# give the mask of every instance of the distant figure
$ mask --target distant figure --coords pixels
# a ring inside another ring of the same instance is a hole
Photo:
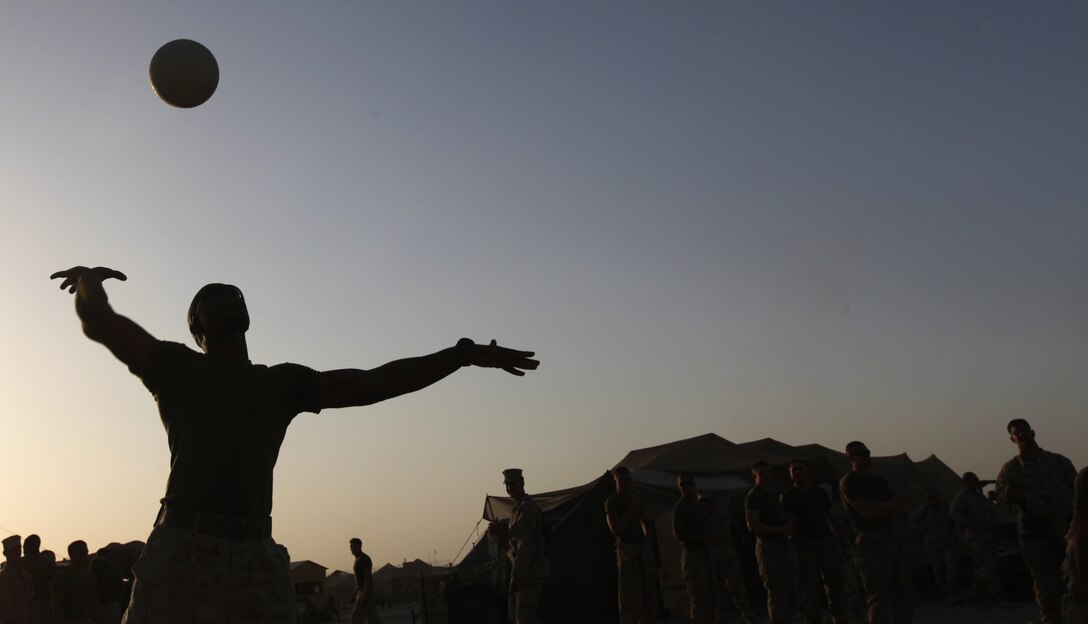
[[[825,490],[812,484],[808,467],[803,459],[792,459],[788,465],[789,474],[794,486],[781,495],[783,512],[796,524],[796,531],[791,540],[796,546],[803,611],[805,624],[823,624],[825,600],[835,624],[849,624],[849,608],[842,562],[842,555],[828,516],[832,501]]]
[[[954,498],[950,507],[950,514],[970,554],[974,571],[975,598],[984,605],[992,601],[1005,602],[1000,582],[993,538],[993,527],[995,523],[994,504],[981,492],[983,484],[974,472],[965,472],[962,478],[963,488]]]
[[[852,470],[840,480],[840,495],[856,528],[855,557],[866,595],[869,624],[905,624],[913,620],[913,585],[905,534],[896,518],[907,516],[907,509],[894,493],[887,481],[871,472],[871,453],[864,443],[852,440],[845,448]]]
[[[51,599],[49,593],[49,586],[56,571],[56,563],[55,556],[50,552],[44,552],[40,551],[41,539],[37,534],[31,534],[24,539],[23,550],[23,566],[31,576],[33,590],[32,621],[36,624],[55,624],[52,614]]]
[[[104,547],[99,549],[90,561],[88,570],[94,580],[97,599],[99,606],[98,624],[119,624],[123,613],[123,607],[127,599],[126,590],[121,569],[115,561],[110,557],[108,548]]]
[[[3,553],[5,564],[0,572],[0,623],[7,624],[32,624],[32,583],[30,575],[21,564],[21,539],[19,535],[12,535],[2,540]]]
[[[521,469],[512,468],[503,470],[504,483],[507,494],[515,501],[508,524],[493,522],[489,527],[490,532],[497,535],[504,546],[511,565],[509,588],[510,609],[516,624],[539,624],[539,608],[543,584],[550,570],[545,551],[543,514],[536,504],[526,493]]]
[[[754,624],[756,617],[751,604],[740,558],[734,540],[728,502],[718,503],[715,499],[701,495],[699,499],[709,519],[710,533],[715,536],[711,544],[710,550],[713,584],[711,593],[717,622],[722,623],[727,620],[728,600],[732,601],[746,624]]]
[[[998,476],[996,486],[999,500],[1017,510],[1019,540],[1021,555],[1033,578],[1037,603],[1044,623],[1061,623],[1062,600],[1065,590],[1062,575],[1062,566],[1065,555],[1065,538],[1073,513],[1073,488],[1076,471],[1069,459],[1061,455],[1043,450],[1035,440],[1035,433],[1025,419],[1014,419],[1006,426],[1011,440],[1018,447],[1018,455],[1004,464]]]
[[[1088,468],[1084,468],[1076,475],[1074,493],[1074,514],[1068,537],[1068,545],[1066,565],[1068,591],[1063,604],[1063,623],[1068,624],[1088,624]]]
[[[649,624],[656,621],[656,593],[655,584],[657,573],[654,561],[653,550],[650,544],[650,527],[642,503],[631,491],[631,475],[628,467],[620,466],[613,470],[616,492],[605,501],[606,522],[615,540],[618,578],[618,611],[620,624]]]
[[[689,616],[692,624],[710,624],[714,608],[712,590],[714,583],[714,576],[710,553],[711,544],[719,537],[711,531],[709,518],[699,501],[695,478],[691,473],[682,473],[678,475],[677,482],[681,497],[674,507],[673,514],[673,534],[682,545],[681,560],[681,572],[687,586],[690,601]]]
[[[958,601],[955,585],[955,558],[954,539],[949,507],[933,489],[925,489],[925,501],[912,512],[909,518],[911,527],[921,534],[928,562],[938,589],[942,592],[947,604],[954,604]]]
[[[362,549],[362,542],[360,538],[354,537],[349,542],[350,551],[354,557],[353,570],[356,587],[352,597],[353,609],[350,620],[350,624],[381,624],[381,620],[377,612],[377,605],[374,599],[373,580],[373,565],[372,560]]]
[[[54,616],[56,624],[93,624],[98,612],[97,594],[94,580],[88,571],[89,563],[89,553],[87,545],[84,541],[78,540],[68,545],[69,564],[58,571],[51,584],[50,590]]]
[[[75,293],[76,310],[86,336],[108,348],[155,396],[170,448],[170,475],[155,526],[138,563],[125,622],[165,624],[203,622],[284,624],[296,622],[295,598],[285,551],[274,547],[271,531],[273,469],[288,426],[298,413],[370,404],[420,390],[469,365],[498,368],[519,376],[538,366],[531,353],[461,339],[456,345],[429,355],[395,361],[371,370],[348,369],[320,372],[297,364],[261,365],[251,363],[245,336],[251,321],[242,291],[232,285],[208,284],[196,293],[188,312],[189,329],[202,354],[177,343],[161,341],[110,307],[102,282],[108,278],[127,279],[123,273],[107,268],[75,267],[52,275],[63,280],[60,287]]]
[[[789,539],[795,534],[796,524],[794,519],[788,518],[783,511],[779,494],[772,491],[773,473],[770,464],[763,460],[756,460],[751,467],[755,485],[748,493],[745,500],[746,519],[749,531],[756,536],[756,556],[760,573],[767,596],[767,608],[770,624],[789,624],[793,619],[799,605],[797,566],[797,555],[794,544]]]

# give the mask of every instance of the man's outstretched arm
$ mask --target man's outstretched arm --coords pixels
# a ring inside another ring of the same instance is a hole
[[[525,370],[535,370],[540,363],[532,358],[533,352],[516,350],[498,346],[494,340],[488,345],[478,345],[467,339],[462,339],[457,345],[428,355],[392,361],[372,370],[345,369],[322,372],[319,378],[319,404],[322,409],[368,405],[422,389],[444,378],[464,366],[475,366],[502,369],[515,376],[523,376]]]
[[[60,288],[76,294],[75,303],[77,314],[81,321],[84,334],[93,340],[105,346],[134,372],[138,374],[142,372],[156,340],[145,330],[128,318],[116,313],[109,304],[107,295],[102,284],[103,280],[113,278],[123,281],[128,278],[122,273],[105,267],[90,268],[79,266],[52,274],[51,279],[63,278]]]

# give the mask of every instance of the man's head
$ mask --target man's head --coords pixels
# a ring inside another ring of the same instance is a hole
[[[81,540],[76,540],[68,545],[67,550],[69,559],[73,565],[84,569],[89,561],[89,554],[88,547],[85,541]]]
[[[871,465],[871,453],[865,444],[859,441],[851,441],[846,445],[845,450],[847,458],[853,470],[857,471],[862,470],[867,470]]]
[[[756,487],[765,487],[769,486],[773,476],[770,464],[766,461],[761,459],[753,462],[751,468]]]
[[[2,540],[3,554],[8,561],[14,561],[19,559],[21,555],[21,537],[18,535],[12,535]]]
[[[799,487],[806,486],[809,484],[809,472],[808,467],[805,461],[799,458],[791,459],[788,465],[789,475],[794,484]]]
[[[203,349],[207,335],[213,333],[227,333],[236,332],[245,333],[249,328],[250,320],[244,297],[240,289],[231,285],[212,283],[204,286],[195,295],[190,305],[187,317],[191,334],[198,345]]]
[[[695,479],[693,474],[685,472],[681,472],[677,477],[677,485],[682,497],[686,498],[696,496],[697,492]]]
[[[354,537],[349,540],[349,547],[350,551],[354,556],[358,556],[362,554],[362,539]]]
[[[504,484],[507,494],[516,500],[520,500],[525,497],[524,480],[521,469],[513,468],[503,470]]]
[[[981,490],[981,481],[975,473],[971,472],[965,472],[962,477],[962,481],[965,487],[969,490]]]
[[[1035,433],[1026,419],[1018,418],[1010,421],[1007,425],[1007,431],[1010,436],[1010,440],[1015,443],[1020,451],[1036,446],[1035,439]]]
[[[624,492],[629,490],[631,483],[631,477],[630,470],[625,466],[619,466],[613,470],[613,474],[616,490],[620,492]]]
[[[41,540],[37,534],[31,534],[24,539],[23,546],[23,550],[24,556],[29,556],[38,554],[40,550]]]

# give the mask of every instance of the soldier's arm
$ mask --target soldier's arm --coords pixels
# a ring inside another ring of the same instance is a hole
[[[124,281],[128,278],[123,273],[103,267],[90,268],[78,266],[67,270],[54,273],[50,279],[63,279],[60,287],[76,294],[75,303],[77,315],[81,321],[84,334],[89,338],[107,347],[111,353],[138,375],[143,371],[156,340],[145,330],[130,319],[115,312],[110,305],[107,295],[102,284],[103,280],[112,278]]]
[[[779,527],[766,525],[760,521],[760,511],[748,508],[745,512],[746,520],[749,531],[756,535],[790,535],[789,523],[785,526]]]
[[[607,523],[614,537],[618,538],[624,533],[631,522],[641,515],[641,505],[636,499],[632,499],[631,504],[622,516],[614,511],[607,514]]]
[[[493,339],[489,345],[478,345],[467,339],[463,339],[455,346],[427,355],[396,360],[370,370],[354,369],[330,370],[318,374],[318,402],[322,409],[369,405],[423,389],[443,379],[464,366],[498,368],[517,376],[523,376],[525,370],[535,370],[540,363],[532,358],[533,352],[515,350],[499,346]]]

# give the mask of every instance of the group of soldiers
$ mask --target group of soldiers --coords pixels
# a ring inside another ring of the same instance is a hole
[[[55,554],[49,550],[42,550],[39,535],[28,535],[24,542],[18,534],[2,539],[4,562],[0,570],[0,624],[116,624],[120,622],[127,591],[123,568],[126,559],[125,546],[116,544],[100,549],[91,558],[86,542],[78,539],[67,547],[68,560],[58,566]]]
[[[1078,474],[1067,457],[1041,449],[1028,422],[1016,418],[1006,428],[1019,453],[1003,466],[995,482],[983,481],[973,472],[963,474],[962,489],[949,506],[930,491],[923,505],[913,510],[898,497],[888,481],[872,472],[871,452],[863,442],[853,441],[844,447],[851,469],[839,482],[839,501],[828,484],[813,484],[806,461],[796,458],[787,464],[791,486],[780,495],[771,465],[762,459],[751,464],[754,486],[746,495],[744,514],[748,530],[754,537],[758,570],[767,598],[766,612],[770,624],[787,624],[799,613],[807,624],[901,623],[913,622],[914,596],[908,526],[919,529],[937,582],[951,605],[962,599],[954,582],[950,543],[958,538],[969,553],[974,570],[974,601],[981,606],[1008,604],[998,574],[994,537],[994,502],[981,491],[986,484],[996,483],[996,500],[1017,513],[1020,551],[1033,580],[1042,623],[1088,624],[1088,601],[1083,567],[1088,560],[1088,467]],[[724,622],[734,609],[747,624],[759,621],[750,601],[726,503],[699,494],[694,474],[681,473],[676,481],[681,495],[671,514],[673,534],[682,546],[680,568],[690,596],[689,621],[697,623]],[[622,465],[613,470],[616,491],[605,503],[606,522],[615,540],[618,581],[618,613],[622,624],[645,624],[656,621],[658,588],[650,516],[632,489],[631,471]],[[541,589],[548,574],[541,509],[526,495],[520,469],[504,470],[505,487],[515,503],[509,523],[492,523],[490,531],[499,537],[512,564],[509,589],[513,619],[519,624],[538,623]]]

